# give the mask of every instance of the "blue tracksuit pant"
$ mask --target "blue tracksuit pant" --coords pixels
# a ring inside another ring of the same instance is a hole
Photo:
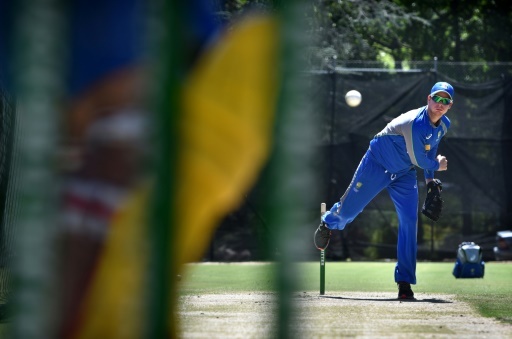
[[[399,226],[397,250],[397,262],[395,270],[395,282],[402,281],[415,284],[416,280],[417,228],[419,198],[417,184],[416,171],[413,167],[400,173],[390,173],[376,160],[369,149],[362,159],[349,186],[343,196],[322,218],[330,229],[343,230],[347,224],[351,222],[379,192],[386,188],[395,206],[398,217]]]

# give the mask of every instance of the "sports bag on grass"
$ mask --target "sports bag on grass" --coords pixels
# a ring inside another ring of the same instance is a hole
[[[478,245],[473,242],[464,242],[459,245],[457,252],[457,257],[455,265],[453,271],[453,275],[457,278],[483,278],[485,269],[485,264],[482,260],[482,250],[479,245]]]

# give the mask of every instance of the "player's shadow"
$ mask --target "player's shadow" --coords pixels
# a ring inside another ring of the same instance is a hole
[[[344,300],[349,300],[370,301],[382,301],[387,302],[391,301],[400,302],[412,302],[437,303],[454,303],[451,301],[436,298],[418,299],[409,299],[387,298],[362,298],[346,297],[326,296],[324,295],[319,297],[324,298],[326,298]]]

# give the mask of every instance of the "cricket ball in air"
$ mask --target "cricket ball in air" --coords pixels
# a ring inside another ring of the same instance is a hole
[[[361,103],[362,97],[360,92],[356,90],[351,90],[346,93],[345,98],[347,105],[351,107],[355,107],[357,106]]]

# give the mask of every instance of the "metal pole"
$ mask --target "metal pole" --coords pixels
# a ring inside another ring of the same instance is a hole
[[[435,222],[432,222],[431,225],[431,261],[433,261],[434,257],[434,230]]]
[[[325,293],[325,250],[321,250],[320,253],[320,295],[324,295]]]
[[[324,295],[325,293],[325,250],[320,250],[320,295]],[[325,203],[321,203],[320,210],[320,219],[326,211],[326,205]]]

